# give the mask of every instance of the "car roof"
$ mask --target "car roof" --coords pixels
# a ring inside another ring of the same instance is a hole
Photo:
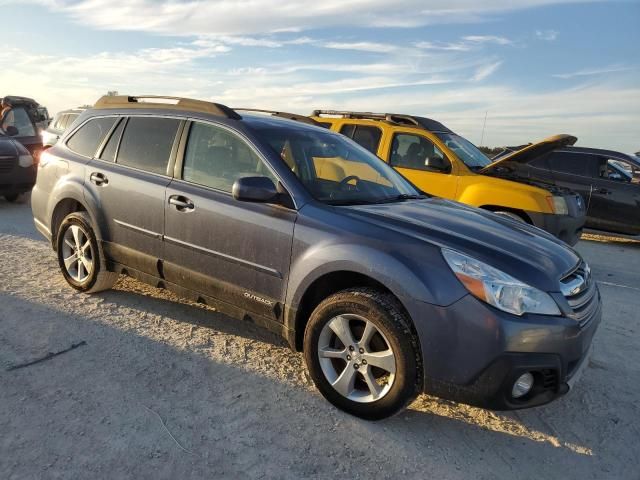
[[[289,129],[308,130],[317,131],[319,130],[326,133],[334,133],[319,125],[314,125],[304,122],[292,119],[275,116],[271,116],[251,114],[244,114],[242,117],[242,121],[246,123],[250,127],[256,127],[260,128],[271,127],[286,127]]]
[[[570,146],[559,149],[555,152],[573,153],[588,154],[592,155],[605,156],[624,159],[630,161],[636,165],[640,166],[640,160],[636,157],[620,152],[611,150],[583,147]]]

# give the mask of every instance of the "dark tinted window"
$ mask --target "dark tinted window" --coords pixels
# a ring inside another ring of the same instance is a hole
[[[327,122],[318,122],[318,125],[324,128],[330,129],[332,125],[331,123]]]
[[[599,166],[601,162],[598,156],[592,155],[575,153],[559,152],[553,152],[549,158],[549,166],[552,171],[595,178],[599,176]]]
[[[405,168],[429,171],[440,171],[444,172],[450,169],[451,166],[449,161],[438,147],[425,137],[409,134],[396,134],[393,139],[392,148],[391,165],[395,167]]]
[[[339,132],[353,139],[357,143],[372,153],[377,154],[379,144],[382,134],[381,130],[379,128],[371,126],[353,125],[344,125]]]
[[[94,156],[98,147],[112,127],[116,119],[114,117],[95,118],[86,123],[76,132],[72,136],[67,142],[67,146],[73,151],[81,155],[92,157]]]
[[[180,120],[164,118],[144,117],[131,117],[127,123],[118,152],[117,163],[133,167],[150,172],[160,174],[166,174],[167,165]]]
[[[198,184],[225,191],[230,192],[235,181],[240,178],[252,176],[264,176],[269,178],[276,184],[276,179],[262,161],[242,139],[224,129],[210,125],[198,123],[194,123],[190,130],[189,137],[184,159],[183,179]]]
[[[15,127],[18,131],[17,137],[28,137],[36,135],[36,131],[29,115],[25,109],[21,107],[14,107],[4,116],[2,124],[2,128],[6,130],[10,126]]]
[[[122,119],[107,142],[100,156],[100,159],[112,162],[115,160],[115,156],[117,149],[118,144],[126,121]]]
[[[340,132],[342,134],[350,138],[353,138],[353,135],[355,131],[355,125],[351,124],[346,124],[341,127]]]

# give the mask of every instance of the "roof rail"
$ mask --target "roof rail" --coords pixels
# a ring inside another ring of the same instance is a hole
[[[231,119],[240,120],[242,117],[232,109],[224,105],[216,103],[186,98],[166,96],[147,95],[135,96],[127,96],[119,95],[117,96],[103,96],[95,103],[94,108],[99,109],[122,108],[168,109],[183,110],[195,112],[206,113]],[[150,99],[156,101],[145,101],[145,99]],[[167,100],[170,102],[163,102],[160,100]]]
[[[233,107],[234,111],[254,112],[259,113],[266,113],[278,117],[296,121],[307,124],[317,126],[321,126],[318,122],[308,116],[285,112],[272,110],[249,108],[239,108]]]
[[[359,112],[353,111],[322,110],[321,110],[314,110],[311,116],[331,115],[340,116],[343,118],[360,119],[383,120],[395,123],[404,124],[409,124],[417,126],[421,126],[420,122],[412,116],[408,115],[388,113]]]

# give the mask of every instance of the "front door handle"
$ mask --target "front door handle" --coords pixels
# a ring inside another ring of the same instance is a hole
[[[168,203],[172,205],[179,211],[183,212],[190,211],[194,211],[195,207],[194,203],[189,199],[183,196],[179,195],[173,195],[169,197]]]
[[[102,186],[108,184],[108,179],[104,174],[97,172],[92,172],[90,176],[90,181],[96,185],[98,186]]]

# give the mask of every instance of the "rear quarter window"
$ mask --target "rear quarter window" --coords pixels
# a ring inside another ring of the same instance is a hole
[[[555,172],[594,178],[598,176],[599,160],[597,156],[585,154],[565,152],[553,152],[547,161],[550,169]]]
[[[131,117],[127,123],[121,140],[117,158],[117,163],[157,174],[166,175],[167,166],[175,139],[179,123],[178,119],[147,117]]]
[[[99,118],[91,119],[75,132],[67,142],[67,147],[74,152],[87,157],[93,157],[102,141],[103,141],[115,122],[116,117],[105,117]]]

